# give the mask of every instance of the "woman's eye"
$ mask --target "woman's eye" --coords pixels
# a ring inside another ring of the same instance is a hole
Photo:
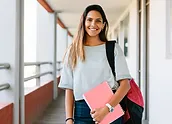
[[[89,18],[85,21],[89,22],[93,22],[94,21],[96,23],[102,23],[102,20],[97,19],[99,20],[94,20],[90,18]]]
[[[92,19],[87,19],[87,21],[92,21]]]
[[[99,20],[96,20],[97,23],[101,23],[103,21]]]

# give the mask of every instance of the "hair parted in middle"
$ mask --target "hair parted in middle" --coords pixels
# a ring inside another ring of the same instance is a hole
[[[97,11],[101,14],[103,21],[104,25],[105,23],[104,27],[99,34],[99,37],[101,41],[106,42],[107,42],[108,23],[105,13],[103,9],[100,5],[92,4],[94,5],[90,5],[87,7],[86,8],[81,17],[76,36],[75,36],[73,41],[70,47],[69,48],[68,64],[69,64],[72,69],[74,69],[77,63],[77,61],[78,57],[81,61],[85,61],[85,57],[84,44],[86,40],[86,33],[85,26],[85,22],[87,15],[89,12],[95,10],[93,11]]]

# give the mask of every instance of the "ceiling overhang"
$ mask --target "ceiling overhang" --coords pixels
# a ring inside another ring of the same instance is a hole
[[[55,12],[49,5],[45,0],[36,0],[50,13],[54,13]],[[66,27],[59,17],[57,18],[57,22],[62,28],[67,29],[68,35],[72,37],[74,36],[71,34],[71,33]]]
[[[57,20],[58,24],[62,27],[68,30],[69,34],[71,35],[75,35],[77,31],[78,25],[80,21],[80,18],[85,8],[90,4],[98,4],[102,6],[106,14],[107,18],[109,22],[109,27],[111,27],[116,23],[119,18],[130,4],[132,0],[38,0],[38,2],[43,1],[44,4],[40,4],[49,12],[56,12],[59,20]],[[46,7],[47,6],[49,7]]]

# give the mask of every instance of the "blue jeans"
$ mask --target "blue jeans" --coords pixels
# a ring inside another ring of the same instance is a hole
[[[75,124],[95,124],[95,121],[94,123],[93,119],[90,114],[90,109],[87,104],[84,100],[79,100],[81,101],[75,101],[74,117],[75,122],[73,123]],[[111,123],[112,124],[123,124],[122,122],[123,120],[121,116],[120,118]]]

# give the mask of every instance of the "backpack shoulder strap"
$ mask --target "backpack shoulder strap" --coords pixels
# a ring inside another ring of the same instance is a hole
[[[114,53],[115,45],[116,41],[114,40],[112,41],[107,41],[106,44],[106,53],[107,59],[111,68],[113,74],[115,77],[115,60]]]

